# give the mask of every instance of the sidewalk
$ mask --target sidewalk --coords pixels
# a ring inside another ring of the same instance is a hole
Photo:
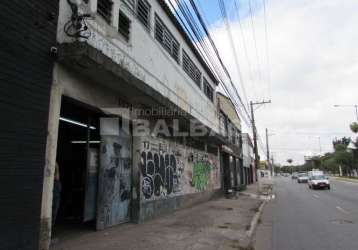
[[[351,178],[345,177],[332,177],[332,179],[340,181],[342,181],[354,183],[358,183],[358,179]]]
[[[271,197],[273,190],[273,181],[269,181],[271,182],[264,182],[260,183],[258,182],[246,186],[246,190],[245,190],[239,193],[250,197],[255,198],[267,199]]]
[[[55,250],[68,250],[72,249],[81,250],[130,250],[143,249],[154,250],[161,249],[166,250],[197,249],[214,250],[218,249],[222,250],[227,249],[252,249],[250,239],[247,233],[250,229],[251,222],[263,201],[245,196],[240,196],[236,199],[229,199],[221,198],[204,203],[190,208],[179,210],[170,215],[149,221],[142,224],[124,224],[103,231],[95,232],[86,232],[75,236],[59,239],[58,243],[50,249]]]

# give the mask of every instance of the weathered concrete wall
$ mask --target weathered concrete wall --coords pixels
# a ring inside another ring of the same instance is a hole
[[[148,136],[146,137],[134,137],[133,142],[134,149],[133,164],[139,173],[139,191],[138,189],[140,214],[138,216],[138,220],[144,220],[166,212],[172,211],[177,208],[184,207],[199,201],[209,199],[213,193],[220,189],[220,175],[219,156],[181,144],[177,142],[165,139]]]
[[[217,94],[218,99],[218,103],[219,109],[223,111],[228,117],[235,126],[237,129],[241,130],[241,122],[234,105],[229,98],[220,93]]]
[[[148,1],[151,5],[150,22],[150,29],[148,29],[136,19],[136,14],[126,5],[120,0],[113,0],[113,10],[111,23],[107,24],[96,12],[97,0],[90,0],[88,5],[80,0],[80,11],[86,13],[91,13],[95,16],[95,20],[89,20],[88,23],[91,35],[87,42],[89,44],[100,51],[122,67],[126,69],[132,74],[166,97],[173,103],[195,117],[207,126],[218,132],[218,119],[216,105],[216,97],[212,103],[204,94],[202,86],[199,88],[182,69],[181,60],[182,48],[189,55],[211,86],[215,89],[215,85],[185,41],[177,29],[163,10],[159,5],[157,1]],[[155,13],[160,17],[180,44],[179,63],[174,60],[154,37],[154,19]],[[59,43],[71,42],[75,40],[65,35],[63,29],[65,24],[71,17],[71,11],[66,0],[60,0],[60,7],[58,31],[57,39]],[[125,13],[131,21],[130,33],[130,37],[129,41],[125,41],[118,31],[118,11],[120,10]]]

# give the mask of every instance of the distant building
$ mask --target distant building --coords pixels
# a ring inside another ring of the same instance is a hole
[[[253,144],[249,134],[248,133],[244,133],[242,134],[243,148],[243,163],[244,171],[243,173],[244,177],[242,177],[246,180],[246,184],[250,184],[257,180],[256,173],[256,171],[254,161],[254,153]]]

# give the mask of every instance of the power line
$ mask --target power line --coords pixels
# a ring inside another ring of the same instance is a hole
[[[233,55],[236,68],[239,78],[240,82],[239,83],[241,84],[245,100],[248,106],[248,100],[247,96],[244,82],[241,71],[237,55],[236,47],[233,40],[233,37],[230,23],[228,22],[228,18],[224,1],[222,0],[218,0],[221,11],[222,16],[224,20],[227,33],[229,38],[230,46],[233,52]]]
[[[239,25],[240,32],[242,40],[243,50],[244,48],[244,54],[248,65],[249,73],[249,77],[252,83],[252,86],[255,93],[257,93],[256,87],[254,81],[253,73],[252,70],[252,66],[248,51],[244,32],[243,27],[241,20],[240,11],[236,0],[234,0],[234,8],[237,18]]]
[[[193,0],[189,0],[192,7],[203,29],[209,40],[220,63],[231,85],[234,90],[237,97],[242,106],[247,116],[249,117],[249,114],[245,105],[242,99],[234,85],[231,77],[226,67],[223,62],[215,44],[204,22],[202,17],[197,8],[196,5]]]
[[[269,90],[269,98],[271,98],[271,68],[270,64],[269,47],[268,33],[267,22],[267,15],[266,0],[261,0],[263,1],[264,19],[265,40],[266,53],[267,73]]]
[[[199,48],[197,43],[193,43],[197,48],[207,64],[211,67],[218,77],[226,93],[233,102],[238,110],[237,111],[242,114],[242,118],[247,125],[250,125],[246,118],[244,113],[240,112],[241,110],[240,106],[237,103],[230,92],[229,88],[225,84],[221,76],[220,70],[216,66],[207,44],[202,39],[203,35],[198,27],[195,22],[194,18],[190,12],[188,7],[185,2],[183,3],[177,0],[175,1],[182,15],[179,14],[171,2],[169,0],[169,4],[170,4],[177,17],[181,23],[192,40],[195,41],[194,36],[199,43],[202,49]],[[204,23],[202,24],[204,31],[209,39],[210,43],[211,43],[217,57],[225,73],[228,77],[230,81],[231,78],[226,68],[223,63],[215,45],[211,38],[210,34],[207,29]],[[203,23],[203,21],[201,18],[200,13],[195,9],[196,13],[199,17]],[[236,93],[239,100],[242,103],[241,97]],[[211,63],[210,64],[206,59],[209,59]],[[191,33],[189,29],[188,24],[191,30]],[[202,55],[203,52],[206,56]],[[245,106],[243,106],[243,107],[245,111]],[[185,20],[184,22],[183,17]]]
[[[262,81],[262,76],[261,71],[260,60],[259,58],[257,45],[256,34],[254,24],[253,18],[253,14],[251,0],[248,1],[249,7],[250,18],[251,24],[252,33],[254,44],[255,53],[257,62],[257,72],[260,80]]]

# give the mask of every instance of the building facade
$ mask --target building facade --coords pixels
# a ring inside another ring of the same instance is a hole
[[[51,234],[69,224],[73,225],[86,223],[99,230],[130,221],[139,222],[206,200],[221,192],[222,178],[219,149],[223,142],[219,132],[219,117],[215,90],[218,81],[183,30],[164,1],[94,0],[76,2],[60,0],[57,34],[58,57],[54,67],[54,75],[51,92],[45,173],[43,188],[41,217],[42,223],[40,242],[45,250],[49,243]],[[54,219],[52,206],[54,202],[53,189],[56,162],[58,166],[62,188],[58,215]],[[206,129],[208,133],[199,133]]]
[[[250,135],[247,133],[243,133],[242,137],[243,141],[242,145],[243,147],[243,161],[244,171],[243,175],[244,175],[245,184],[251,184],[257,181],[257,175],[254,162],[254,155],[253,144]]]
[[[221,146],[221,161],[223,173],[223,187],[226,192],[230,191],[237,191],[240,189],[240,185],[244,184],[243,174],[243,157],[242,144],[241,121],[238,115],[234,105],[230,99],[226,96],[219,92],[217,93],[219,116],[219,124],[220,134],[225,137],[226,143]]]
[[[5,167],[0,168],[0,175],[3,195],[1,200],[2,222],[9,230],[1,234],[0,249],[49,249],[52,236],[77,227],[99,230],[130,221],[140,222],[201,202],[244,183],[244,160],[242,152],[241,123],[234,106],[227,97],[216,93],[218,81],[193,43],[178,22],[164,0],[58,0],[50,3],[46,1],[31,1],[21,4],[15,1],[0,4],[6,15],[7,35],[1,38],[3,69],[0,74],[2,86],[7,89],[7,94],[1,94],[2,110],[12,123],[1,128],[5,157],[1,159]],[[16,28],[19,20],[29,25],[21,29]]]

